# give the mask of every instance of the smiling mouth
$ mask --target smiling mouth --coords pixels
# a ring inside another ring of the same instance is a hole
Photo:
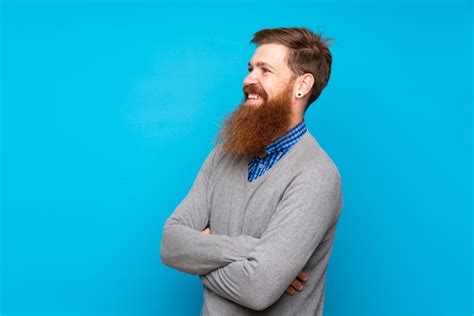
[[[245,96],[246,101],[250,101],[263,100],[263,99],[260,95],[256,94],[246,94]]]

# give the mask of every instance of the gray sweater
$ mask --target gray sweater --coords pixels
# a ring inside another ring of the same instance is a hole
[[[164,264],[184,272],[198,275],[203,285],[204,299],[201,315],[223,316],[232,315],[322,315],[324,302],[326,271],[335,235],[336,227],[342,208],[342,195],[340,174],[336,166],[308,130],[295,145],[274,165],[264,174],[252,182],[247,181],[248,162],[223,154],[221,145],[217,145],[207,157],[186,197],[181,201],[164,225],[160,251],[161,259]],[[284,292],[303,269],[308,275],[303,291],[290,296]],[[208,225],[212,229],[212,235],[201,233]]]

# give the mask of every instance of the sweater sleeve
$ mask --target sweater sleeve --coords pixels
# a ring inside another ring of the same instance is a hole
[[[277,301],[304,267],[315,250],[322,241],[328,230],[337,223],[342,205],[342,198],[339,173],[330,171],[302,173],[298,174],[287,187],[267,227],[254,249],[245,259],[239,260],[200,277],[204,286],[215,293],[238,304],[254,310],[264,310]]]
[[[207,189],[209,177],[216,149],[213,149],[204,162],[190,190],[186,196],[179,204],[164,225],[160,249],[160,259],[166,265],[186,273],[195,274],[205,274],[239,259],[245,259],[259,239],[246,235],[231,237],[226,235],[206,234],[202,232],[209,223],[210,213],[209,206],[207,202]]]

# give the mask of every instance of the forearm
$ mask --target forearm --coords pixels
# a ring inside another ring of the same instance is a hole
[[[198,230],[193,229],[184,225],[176,224],[169,224],[164,227],[160,250],[161,261],[168,266],[187,273],[199,275],[206,274],[216,269],[224,266],[232,262],[246,258],[252,250],[258,239],[250,236],[244,235],[233,237],[213,234],[209,235],[205,234]]]
[[[303,179],[293,182],[278,206],[266,230],[246,259],[236,261],[200,277],[204,286],[219,295],[236,303],[254,310],[262,310],[267,308],[278,300],[305,265],[320,243],[334,230],[342,205],[339,178],[326,176],[324,185],[319,186],[309,185],[306,177],[313,179],[310,174],[306,174]]]
[[[260,256],[260,259],[250,258],[236,261],[229,264],[200,277],[202,284],[207,288],[218,295],[247,308],[259,311],[264,310],[278,300],[294,279],[299,272],[303,269],[303,265],[292,265],[292,271],[287,270],[283,275],[274,269],[276,265],[270,261],[262,262],[267,260]],[[289,262],[285,257],[279,260],[286,260]],[[249,255],[253,258],[253,253]]]

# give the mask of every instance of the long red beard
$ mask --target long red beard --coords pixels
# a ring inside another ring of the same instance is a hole
[[[223,141],[223,148],[224,152],[233,156],[239,156],[245,159],[249,159],[266,154],[266,146],[286,133],[290,127],[291,119],[291,112],[292,84],[290,82],[284,91],[277,96],[269,100],[264,99],[262,103],[256,106],[245,104],[245,100],[241,103],[239,107],[226,118],[216,139],[216,143]]]

